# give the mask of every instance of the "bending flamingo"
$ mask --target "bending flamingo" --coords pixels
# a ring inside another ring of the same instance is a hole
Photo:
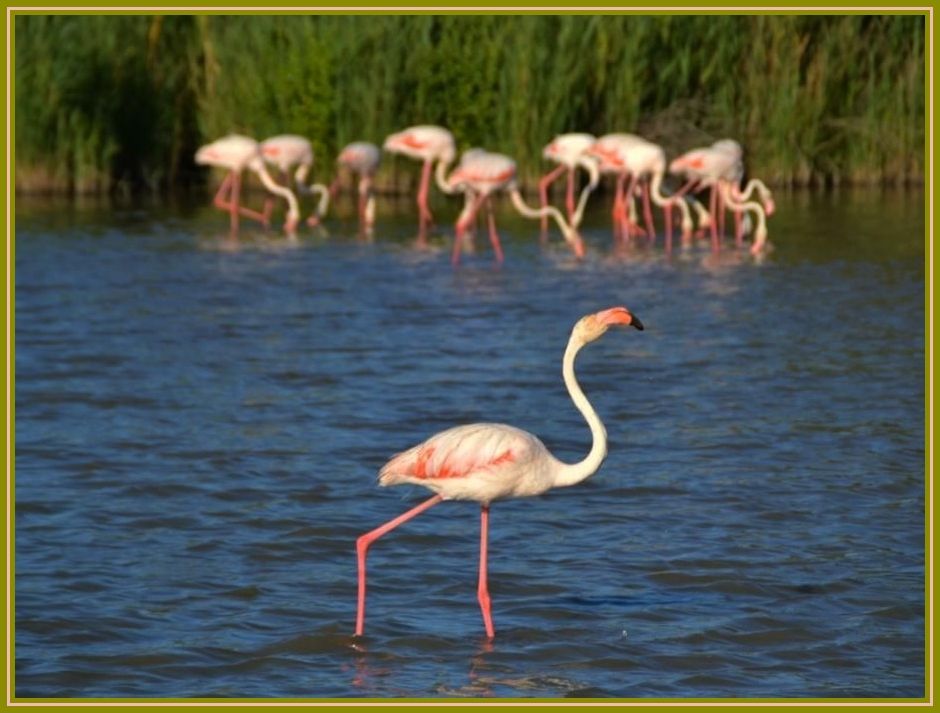
[[[718,249],[719,235],[723,233],[724,211],[726,206],[734,212],[736,225],[735,234],[737,242],[741,243],[744,231],[743,214],[747,211],[754,213],[757,221],[754,243],[750,251],[758,253],[766,243],[766,216],[774,212],[775,207],[771,193],[762,181],[753,178],[742,191],[739,185],[744,172],[743,165],[743,151],[739,143],[729,138],[715,142],[709,147],[692,150],[675,159],[670,165],[670,172],[687,175],[688,181],[680,191],[682,193],[689,189],[711,188],[710,215],[708,225],[711,229],[713,248]],[[760,195],[760,203],[748,200],[754,190]]]
[[[421,125],[409,128],[387,137],[383,146],[384,150],[405,155],[423,162],[421,179],[417,196],[417,202],[419,213],[419,240],[423,242],[433,219],[428,203],[428,197],[432,168],[436,161],[439,165],[438,177],[445,171],[447,166],[454,161],[456,154],[454,139],[450,131],[439,126]]]
[[[634,233],[643,234],[642,230],[635,222],[635,212],[632,194],[626,195],[626,182],[628,174],[623,157],[625,148],[643,140],[636,135],[625,133],[611,133],[598,138],[594,144],[585,151],[599,162],[599,171],[604,174],[613,174],[616,178],[611,216],[615,241],[625,239]]]
[[[443,182],[442,188],[449,193],[461,191],[465,194],[465,206],[456,223],[452,262],[456,265],[459,261],[464,235],[475,219],[480,208],[486,204],[490,238],[498,262],[502,262],[503,254],[495,223],[495,218],[490,200],[491,195],[498,190],[506,190],[516,211],[526,217],[535,218],[550,216],[556,220],[564,237],[578,258],[582,258],[584,254],[583,242],[575,230],[567,224],[561,213],[550,205],[535,210],[526,205],[516,183],[516,163],[505,155],[472,148],[464,153],[459,164]]]
[[[330,196],[326,186],[316,183],[308,185],[306,179],[314,163],[314,152],[310,141],[299,135],[284,134],[272,137],[261,142],[261,152],[266,161],[281,171],[285,184],[291,185],[290,172],[292,168],[296,167],[293,179],[294,184],[298,192],[305,195],[319,194],[319,201],[317,207],[307,220],[308,225],[317,225],[327,212]]]
[[[752,254],[757,255],[764,249],[767,240],[766,209],[764,205],[755,201],[741,199],[740,195],[736,193],[732,182],[724,180],[718,182],[718,190],[725,205],[735,212],[736,219],[746,211],[754,213],[757,223],[754,233],[754,241],[751,246],[750,250]],[[741,228],[739,227],[737,232],[740,243]]]
[[[679,196],[666,196],[661,193],[662,181],[667,167],[664,149],[658,145],[644,139],[638,139],[616,148],[621,162],[630,178],[626,194],[631,197],[637,185],[641,182],[644,199],[644,217],[650,237],[655,237],[650,200],[663,209],[665,218],[665,232],[667,241],[671,246],[672,230],[672,211],[675,206],[679,209],[681,218],[681,231],[683,242],[691,237],[693,224],[688,204]]]
[[[359,176],[358,187],[358,214],[361,227],[366,232],[370,232],[374,224],[375,202],[373,191],[373,179],[380,162],[380,151],[376,145],[368,142],[354,142],[347,145],[340,153],[337,159],[337,163],[340,168],[344,168]],[[338,173],[329,190],[331,196],[335,195],[340,185],[340,174]]]
[[[575,358],[582,347],[602,336],[613,325],[630,325],[642,331],[644,325],[624,307],[616,307],[583,317],[574,325],[563,359],[563,378],[571,398],[588,423],[593,441],[588,456],[576,464],[567,464],[556,459],[535,435],[508,425],[485,423],[461,426],[447,430],[392,458],[380,471],[378,481],[382,487],[404,483],[421,485],[435,492],[434,496],[401,515],[358,538],[357,547],[359,585],[355,635],[360,636],[364,633],[366,586],[366,560],[368,549],[374,541],[443,500],[472,500],[481,503],[481,552],[477,593],[487,637],[491,639],[495,636],[487,578],[487,551],[489,511],[491,502],[498,499],[539,495],[552,488],[575,485],[589,477],[599,469],[607,454],[607,438],[604,426],[578,384],[574,372]]]
[[[585,152],[596,142],[595,136],[585,133],[569,133],[556,136],[544,149],[543,158],[560,164],[539,180],[540,206],[548,206],[548,191],[551,184],[563,173],[567,172],[566,205],[568,221],[576,229],[580,224],[587,198],[596,187],[599,179],[599,174],[596,159]],[[575,201],[575,189],[576,171],[580,166],[589,172],[589,182],[582,190],[577,207]],[[548,231],[548,217],[544,216],[541,225],[543,235]]]
[[[233,134],[219,139],[198,149],[194,161],[200,165],[208,165],[227,169],[228,173],[219,188],[213,202],[216,207],[229,212],[232,236],[238,232],[239,214],[259,221],[267,227],[270,215],[270,204],[265,204],[265,212],[254,211],[239,205],[242,176],[243,170],[248,169],[256,173],[267,190],[284,198],[288,204],[288,211],[284,231],[293,236],[300,216],[298,204],[294,193],[288,188],[278,185],[266,170],[258,142],[248,137]]]
[[[700,190],[707,187],[711,189],[708,213],[711,215],[706,225],[701,226],[710,228],[712,238],[713,248],[717,249],[719,236],[723,229],[722,220],[723,208],[721,204],[723,200],[720,183],[738,172],[742,155],[730,143],[716,142],[713,146],[694,149],[683,154],[672,161],[669,167],[671,173],[685,176],[688,180],[678,193],[682,194],[689,190]]]

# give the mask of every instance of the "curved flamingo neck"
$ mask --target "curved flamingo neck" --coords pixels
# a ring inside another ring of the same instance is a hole
[[[312,165],[308,163],[301,163],[296,170],[294,176],[295,183],[301,190],[306,188],[306,179]]]
[[[764,207],[758,202],[751,200],[739,200],[734,194],[734,190],[731,184],[726,181],[719,181],[721,195],[727,206],[733,210],[750,211],[755,214],[757,222],[757,234],[766,234],[766,219]]]
[[[681,224],[685,227],[691,228],[692,222],[689,207],[685,201],[680,197],[671,196],[667,197],[662,194],[661,187],[664,171],[658,170],[653,173],[650,188],[650,195],[654,203],[658,206],[664,208],[673,205],[678,206],[681,214]]]
[[[288,221],[296,223],[299,219],[300,214],[299,205],[293,191],[276,183],[265,168],[263,164],[260,161],[251,163],[251,168],[255,171],[262,183],[269,191],[286,199],[288,204],[288,211],[287,215]]]
[[[327,212],[329,205],[331,196],[330,191],[330,187],[323,184],[315,183],[305,187],[310,194],[319,194],[319,199],[315,211],[315,215],[319,218],[324,217]]]
[[[447,183],[447,170],[451,162],[443,158],[439,158],[435,170],[434,175],[435,181],[439,189],[444,193],[448,195],[453,195],[460,192],[460,189],[452,187]]]
[[[579,157],[577,164],[586,170],[589,175],[589,181],[582,190],[580,196],[575,212],[571,217],[572,228],[576,228],[580,225],[589,195],[596,187],[600,179],[600,173],[596,162],[587,158]]]
[[[563,360],[563,378],[572,400],[587,422],[592,434],[592,446],[586,458],[575,464],[560,464],[555,474],[554,487],[565,487],[579,483],[594,474],[600,467],[607,455],[607,435],[605,427],[577,382],[574,370],[574,363],[577,354],[584,345],[584,342],[572,335],[565,352]]]
[[[553,206],[544,206],[538,209],[534,209],[527,205],[521,195],[517,185],[513,185],[507,188],[512,204],[519,213],[525,217],[532,218],[540,218],[543,216],[551,216],[557,223],[567,243],[574,245],[579,242],[579,238],[571,226],[569,226],[564,217],[558,209]]]

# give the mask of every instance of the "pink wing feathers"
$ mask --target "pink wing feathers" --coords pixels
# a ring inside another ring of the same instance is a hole
[[[500,424],[473,424],[449,429],[432,437],[423,443],[395,456],[379,471],[379,484],[384,485],[427,480],[465,477],[481,471],[491,471],[501,466],[518,465],[531,459],[541,443],[532,435],[513,427]]]

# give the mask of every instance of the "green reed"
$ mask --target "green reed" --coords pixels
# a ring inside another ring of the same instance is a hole
[[[925,129],[925,19],[917,15],[780,16],[608,15],[580,16],[16,16],[15,20],[16,185],[22,190],[159,190],[200,179],[191,159],[199,144],[234,130],[260,138],[285,131],[309,136],[325,173],[340,146],[355,139],[381,141],[386,134],[414,123],[439,123],[452,129],[461,147],[480,146],[509,153],[519,161],[521,177],[529,181],[542,170],[541,149],[555,133],[633,131],[663,144],[670,155],[730,135],[747,147],[749,171],[776,184],[919,181],[923,178]],[[413,174],[405,162],[387,161],[385,186],[396,173]]]

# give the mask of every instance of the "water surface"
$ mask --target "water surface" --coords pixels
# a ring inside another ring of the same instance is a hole
[[[370,241],[357,235],[348,203],[326,228],[293,241],[247,226],[235,243],[226,237],[226,217],[200,205],[114,208],[20,200],[16,234],[16,609],[16,696],[423,697],[921,697],[924,686],[924,234],[922,193],[782,194],[769,228],[776,250],[759,262],[729,244],[717,255],[703,245],[666,255],[662,243],[614,252],[602,200],[585,221],[589,258],[578,265],[557,239],[542,247],[533,224],[502,215],[506,263],[495,270],[484,234],[456,272],[449,266],[449,227],[440,227],[429,249],[415,248],[413,205],[380,203],[378,228]],[[570,328],[585,313],[623,303],[642,318],[647,331],[613,331],[580,354],[577,373],[610,433],[610,456],[598,474],[577,487],[492,506],[489,580],[497,638],[486,642],[476,601],[479,511],[474,503],[442,503],[380,542],[372,549],[366,638],[355,643],[355,537],[427,497],[419,488],[377,489],[375,473],[389,456],[448,426],[480,420],[503,421],[533,431],[564,460],[580,459],[589,448],[589,432],[561,384],[560,359]],[[441,221],[452,220],[458,207],[439,199]]]

